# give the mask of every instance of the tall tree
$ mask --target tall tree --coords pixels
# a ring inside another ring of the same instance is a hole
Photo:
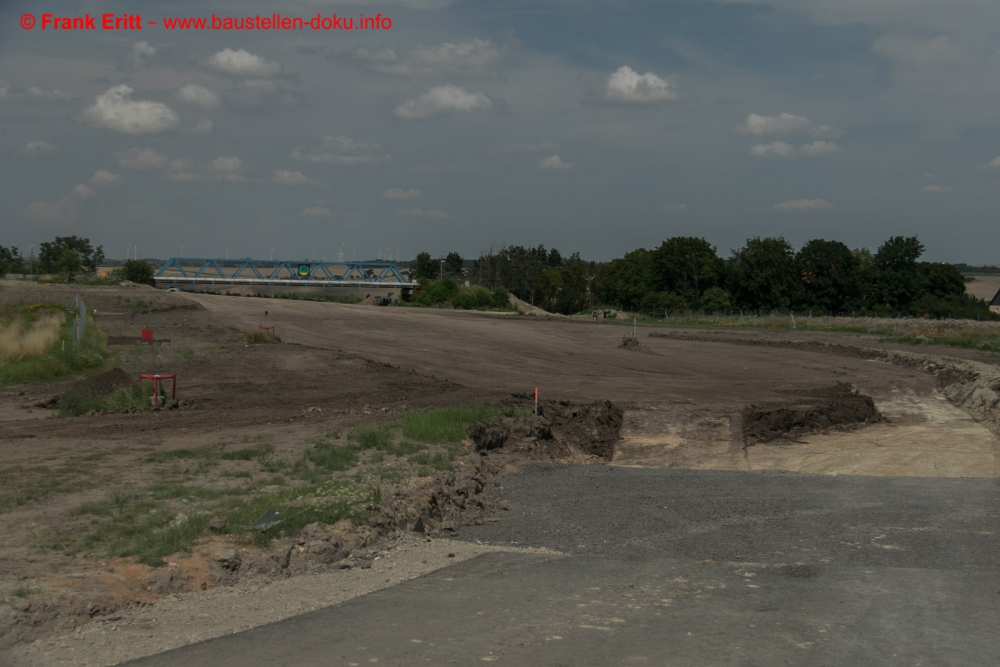
[[[17,247],[13,246],[7,247],[0,246],[0,274],[14,273],[19,274],[24,272],[24,261]]]
[[[710,287],[719,286],[723,280],[725,268],[723,261],[717,256],[715,247],[702,238],[692,237],[673,237],[663,242],[653,253],[653,265],[658,291],[671,292],[675,293],[697,308],[703,292]]]
[[[878,306],[889,310],[906,311],[920,295],[921,291],[917,261],[923,252],[924,247],[917,237],[894,236],[887,240],[877,251],[874,256],[874,285],[873,294]]]
[[[57,264],[63,256],[64,250],[71,250],[77,253],[82,266],[92,272],[96,271],[97,267],[104,259],[103,247],[92,248],[88,238],[82,238],[75,236],[57,237],[51,242],[42,242],[39,247],[39,260],[42,271],[46,272],[59,269]]]
[[[734,251],[730,266],[730,291],[737,306],[742,308],[767,310],[790,308],[796,288],[794,254],[791,245],[783,238],[765,238],[755,237],[748,240],[742,248]]]
[[[603,303],[622,307],[630,310],[637,309],[647,294],[656,292],[656,281],[654,273],[653,251],[641,248],[628,253],[622,258],[614,259],[609,263],[598,267],[595,279],[595,289],[597,298]]]
[[[439,277],[439,269],[438,262],[432,259],[429,253],[425,252],[421,252],[417,254],[415,262],[415,278],[418,280],[433,280]]]
[[[860,290],[859,263],[857,256],[849,247],[838,241],[829,241],[822,239],[815,239],[806,243],[796,255],[795,262],[799,283],[799,291],[798,308],[816,309],[824,313],[841,311],[858,307],[861,294]]]
[[[448,275],[457,277],[462,275],[463,271],[463,259],[459,253],[455,252],[451,252],[445,257],[444,266],[444,270],[447,276]]]

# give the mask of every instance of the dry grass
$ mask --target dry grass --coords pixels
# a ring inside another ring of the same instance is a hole
[[[7,363],[39,356],[54,345],[59,339],[60,329],[66,318],[61,314],[52,313],[42,315],[30,321],[18,319],[4,325],[0,325],[0,363]]]
[[[248,329],[243,332],[243,343],[246,345],[268,344],[281,343],[281,338],[275,334],[261,329]]]

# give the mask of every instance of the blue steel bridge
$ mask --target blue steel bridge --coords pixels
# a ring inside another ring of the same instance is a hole
[[[404,277],[396,265],[390,262],[256,260],[251,259],[201,258],[173,257],[166,261],[155,275],[156,286],[160,287],[260,285],[279,287],[323,287],[412,289],[417,283]]]

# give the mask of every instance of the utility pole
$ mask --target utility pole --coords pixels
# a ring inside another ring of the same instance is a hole
[[[274,256],[274,249],[273,244],[270,248],[271,250],[271,254],[270,258],[273,262]]]
[[[229,252],[230,246],[227,245],[226,248],[226,259],[229,259]]]
[[[441,257],[440,262],[440,279],[443,280],[443,273],[444,259],[445,258]]]

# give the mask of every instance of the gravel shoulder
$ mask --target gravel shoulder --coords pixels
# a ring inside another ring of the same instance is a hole
[[[6,667],[73,667],[87,665],[112,665],[261,626],[301,614],[334,605],[384,589],[490,552],[511,552],[559,556],[553,550],[490,545],[452,539],[430,539],[416,535],[402,535],[384,548],[368,569],[356,568],[290,577],[273,581],[249,577],[230,587],[219,587],[207,591],[169,596],[153,604],[122,612],[113,617],[89,624],[66,636],[51,638],[16,647],[0,655],[0,663]]]

